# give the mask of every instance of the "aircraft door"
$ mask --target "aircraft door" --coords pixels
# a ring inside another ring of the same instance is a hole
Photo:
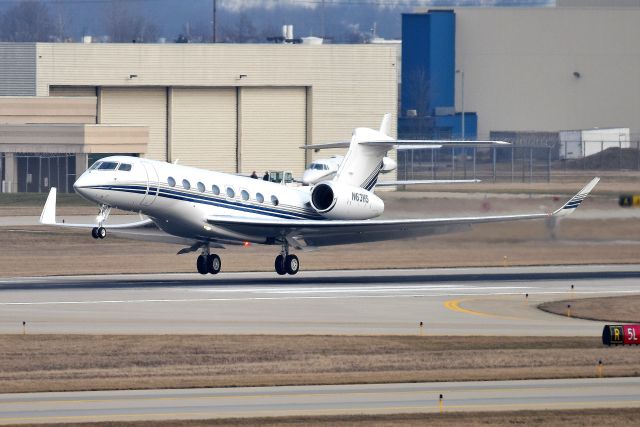
[[[155,200],[158,194],[159,190],[159,181],[157,172],[154,166],[149,162],[143,161],[140,163],[144,166],[147,178],[147,186],[145,195],[141,203],[143,207],[144,206],[148,206],[152,204]]]

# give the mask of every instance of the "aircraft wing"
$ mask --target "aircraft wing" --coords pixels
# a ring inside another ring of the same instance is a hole
[[[210,216],[205,219],[210,224],[245,236],[263,236],[268,240],[286,239],[291,245],[299,249],[311,247],[390,240],[447,233],[469,228],[472,224],[524,220],[541,219],[557,216],[564,216],[573,212],[600,180],[595,178],[561,207],[554,212],[510,215],[421,219],[389,220],[300,220],[260,219],[225,216]]]
[[[394,186],[403,185],[440,184],[456,184],[479,183],[482,181],[478,179],[456,180],[439,179],[435,180],[401,180],[383,181],[379,181],[376,185],[376,187]]]

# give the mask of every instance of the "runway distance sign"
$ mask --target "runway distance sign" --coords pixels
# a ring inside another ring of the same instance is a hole
[[[636,324],[631,324],[627,325],[605,325],[602,336],[603,344],[606,345],[640,345],[640,325]]]
[[[619,200],[619,205],[622,207],[640,207],[640,195],[620,195]]]

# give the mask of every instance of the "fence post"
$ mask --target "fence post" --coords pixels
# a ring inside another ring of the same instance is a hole
[[[550,183],[551,179],[551,161],[552,157],[551,153],[552,147],[550,146],[548,146],[548,152],[547,171],[547,182]]]
[[[493,165],[493,181],[495,184],[496,180],[496,148],[494,147],[492,147],[493,153],[493,157],[492,161]]]
[[[514,152],[515,148],[512,142],[511,151],[511,182],[513,183],[515,178],[514,177]]]
[[[529,180],[530,184],[532,182],[533,174],[533,147],[529,147],[529,155],[530,153],[529,160]]]
[[[477,147],[473,147],[473,178],[474,180],[477,179],[476,168],[476,153]]]

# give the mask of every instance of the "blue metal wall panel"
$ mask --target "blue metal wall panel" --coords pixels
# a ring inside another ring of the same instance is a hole
[[[429,38],[430,52],[429,71],[431,91],[430,101],[431,111],[436,107],[454,107],[455,59],[455,14],[451,11],[430,11],[430,17]]]
[[[427,110],[429,105],[428,99],[429,93],[428,78],[430,63],[430,33],[429,28],[430,14],[402,14],[402,65],[401,116],[405,116],[408,110],[417,110],[420,117],[430,114]]]

